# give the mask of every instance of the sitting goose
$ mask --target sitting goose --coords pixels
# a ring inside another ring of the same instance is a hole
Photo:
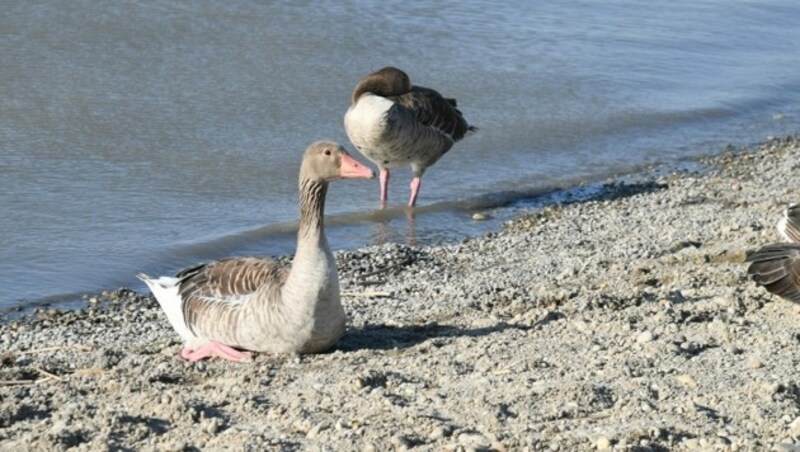
[[[300,202],[300,215],[296,255],[291,267],[268,259],[255,257],[231,258],[200,265],[183,270],[174,277],[151,278],[141,273],[138,277],[147,284],[175,330],[186,341],[181,357],[191,361],[216,356],[234,361],[251,360],[249,351],[280,353],[315,353],[331,347],[342,335],[345,325],[345,314],[341,305],[336,264],[324,232],[324,204],[329,181],[342,178],[374,178],[373,171],[356,161],[338,144],[330,142],[315,142],[305,152],[299,176]]]
[[[386,205],[389,169],[410,165],[413,173],[409,206],[414,207],[419,191],[423,172],[440,158],[469,131],[478,130],[468,124],[458,109],[456,100],[445,98],[435,90],[411,85],[408,75],[401,70],[393,67],[385,67],[362,78],[356,86],[352,96],[352,102],[344,117],[344,124],[348,137],[359,151],[378,166],[380,173],[380,194],[382,207]]]
[[[788,243],[780,243],[768,245],[748,255],[747,262],[751,262],[747,272],[757,284],[763,285],[770,292],[791,301],[800,303],[800,205],[792,204],[785,210],[783,218],[778,222],[777,229]]]

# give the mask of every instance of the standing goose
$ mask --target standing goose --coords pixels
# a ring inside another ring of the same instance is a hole
[[[299,176],[300,202],[300,216],[296,254],[291,266],[280,264],[272,260],[257,257],[231,258],[200,265],[183,270],[174,277],[151,278],[141,273],[138,277],[146,283],[165,313],[172,326],[186,343],[180,355],[191,362],[214,356],[234,361],[251,360],[249,351],[279,353],[313,353],[327,349],[337,341],[344,331],[345,315],[340,301],[339,286],[336,264],[324,233],[324,204],[329,181],[344,178],[373,178],[374,172],[353,159],[339,144],[328,142],[315,142],[305,152]]]
[[[368,75],[359,81],[352,95],[352,102],[344,117],[344,124],[348,137],[359,151],[378,166],[380,173],[380,195],[382,207],[386,205],[389,169],[410,165],[413,173],[409,206],[415,205],[424,172],[470,131],[478,129],[469,125],[457,108],[457,100],[445,98],[435,90],[418,86],[412,86],[406,73],[394,67],[386,67]]]
[[[768,245],[748,255],[747,262],[751,262],[747,272],[755,282],[763,286],[770,292],[793,302],[800,303],[800,205],[792,204],[785,210],[783,218],[778,222],[777,229],[788,243],[780,243]]]

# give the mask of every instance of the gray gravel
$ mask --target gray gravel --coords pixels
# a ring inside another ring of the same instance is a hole
[[[7,323],[0,334],[0,450],[199,450],[461,450],[589,450],[594,449],[673,450],[789,450],[800,441],[800,313],[798,307],[772,296],[746,279],[745,251],[780,239],[773,228],[785,203],[800,201],[800,142],[785,138],[748,150],[730,150],[708,162],[710,171],[645,176],[636,183],[610,183],[591,199],[565,203],[519,217],[494,234],[447,246],[413,248],[387,245],[338,253],[349,329],[334,352],[312,356],[259,356],[249,365],[215,361],[189,364],[177,357],[181,345],[153,300],[121,288],[76,311],[45,310],[32,317]]]

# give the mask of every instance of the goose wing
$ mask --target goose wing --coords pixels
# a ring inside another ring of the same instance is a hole
[[[755,252],[748,254],[746,261],[751,263],[747,272],[755,282],[765,287],[769,292],[796,303],[800,303],[800,244],[781,243],[764,246]]]
[[[783,218],[778,222],[778,229],[780,233],[787,241],[791,242],[800,243],[800,205],[796,204],[792,204],[785,210]]]
[[[282,265],[273,260],[253,257],[229,258],[184,269],[175,276],[179,279],[178,287],[180,296],[183,302],[183,311],[186,324],[193,334],[225,331],[226,326],[219,323],[234,322],[237,312],[251,300],[255,298],[257,293],[262,293],[265,286],[272,286],[278,291],[286,281],[289,271],[288,265]]]
[[[402,95],[390,96],[388,98],[411,112],[420,123],[437,129],[451,136],[454,141],[462,139],[468,131],[477,129],[468,124],[460,111],[456,108],[457,104],[456,99],[447,99],[435,90],[423,87],[413,86],[410,91]]]

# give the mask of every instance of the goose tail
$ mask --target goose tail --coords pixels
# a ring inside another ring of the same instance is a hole
[[[163,276],[158,278],[153,278],[143,273],[141,273],[136,276],[146,284],[166,315],[168,320],[175,331],[186,341],[191,340],[194,336],[190,331],[186,323],[183,308],[183,301],[180,295],[179,288],[179,278]]]

